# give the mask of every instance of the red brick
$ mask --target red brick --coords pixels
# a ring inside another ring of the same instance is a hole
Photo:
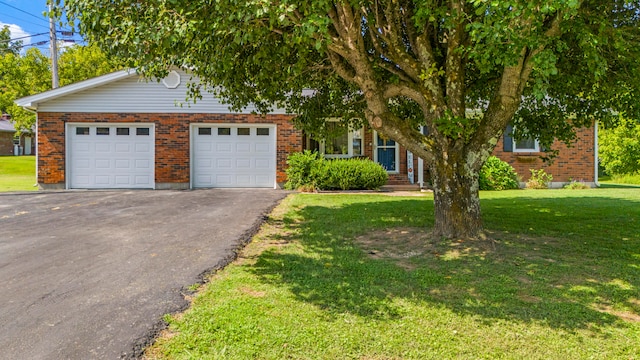
[[[39,113],[38,140],[39,151],[38,174],[38,182],[42,184],[65,184],[65,123],[97,122],[120,123],[155,123],[155,183],[184,183],[189,182],[190,171],[189,136],[189,125],[193,123],[222,123],[275,124],[277,128],[277,159],[276,178],[277,182],[285,182],[286,159],[289,153],[302,150],[302,136],[300,131],[295,130],[291,121],[291,116],[287,115],[217,114],[201,114],[107,113]]]

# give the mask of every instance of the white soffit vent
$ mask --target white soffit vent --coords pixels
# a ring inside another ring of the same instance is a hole
[[[165,86],[170,89],[174,89],[178,87],[180,85],[181,79],[179,73],[174,70],[173,70],[169,72],[169,74],[162,81]]]

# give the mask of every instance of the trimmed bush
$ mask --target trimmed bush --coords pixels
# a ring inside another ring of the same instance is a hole
[[[518,176],[513,167],[507,163],[494,156],[488,158],[480,172],[479,181],[480,190],[497,190],[518,189],[519,185]]]
[[[289,166],[286,172],[288,179],[285,189],[303,189],[308,192],[313,189],[326,190],[369,190],[376,189],[384,185],[388,179],[388,175],[385,169],[379,164],[368,159],[360,158],[327,160],[315,152],[305,151],[305,152],[291,154],[287,161]]]
[[[388,179],[388,175],[385,169],[379,164],[368,159],[356,158],[351,159],[338,159],[326,161],[326,175],[318,185],[319,188],[325,190],[369,190],[376,189],[384,185]],[[320,178],[320,174],[315,178]]]
[[[311,174],[319,172],[313,169],[319,166],[323,159],[322,155],[308,150],[303,151],[305,152],[297,152],[289,155],[287,161],[288,167],[285,172],[287,176],[287,181],[285,184],[285,189],[295,190],[303,186],[308,189],[317,186]]]

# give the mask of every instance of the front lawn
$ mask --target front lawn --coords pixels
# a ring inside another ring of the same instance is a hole
[[[280,205],[236,262],[214,275],[194,297],[193,306],[183,314],[167,317],[171,326],[147,352],[147,358],[190,359],[617,359],[637,359],[640,353],[640,191],[636,189],[601,189],[593,190],[522,190],[481,193],[485,224],[494,241],[461,242],[429,239],[427,225],[432,223],[433,196],[397,197],[378,195],[336,195],[294,194]]]
[[[17,191],[33,191],[37,190],[35,174],[36,170],[35,161],[35,156],[0,156],[0,192]]]
[[[600,180],[600,183],[605,185],[616,184],[636,185],[640,186],[640,174],[633,175],[623,175],[611,177],[607,176],[603,176]]]

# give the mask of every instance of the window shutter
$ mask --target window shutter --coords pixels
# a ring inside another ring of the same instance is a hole
[[[513,126],[511,125],[507,125],[507,127],[504,133],[503,142],[503,151],[506,152],[513,152],[513,136],[512,138]]]

